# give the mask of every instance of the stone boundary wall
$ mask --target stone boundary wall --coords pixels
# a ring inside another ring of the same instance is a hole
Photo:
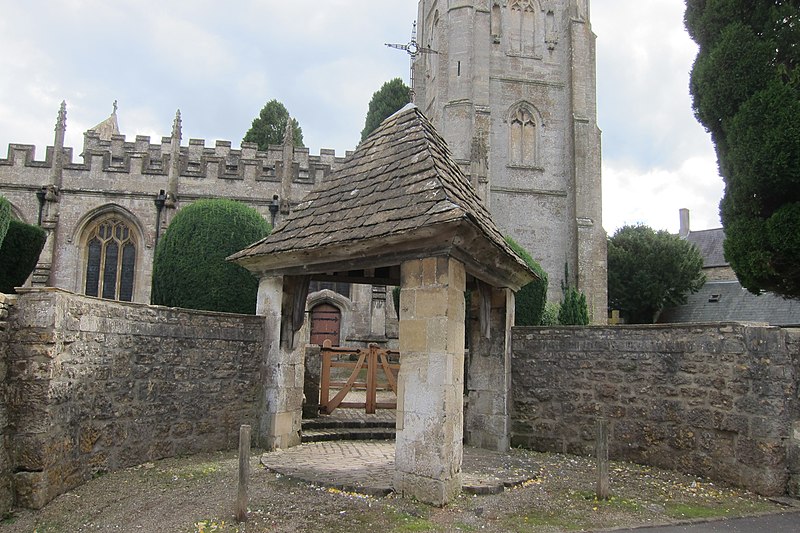
[[[8,345],[9,329],[8,318],[9,312],[15,301],[15,297],[0,292],[0,517],[11,510],[14,499],[12,483],[13,469],[8,456],[8,450],[10,441],[8,412],[6,402],[2,400],[8,397],[7,377],[8,373]]]
[[[7,441],[17,506],[40,508],[56,496],[100,473],[175,455],[236,448],[240,423],[257,427],[263,338],[263,317],[204,312],[107,301],[81,296],[56,289],[35,289],[21,293],[8,319],[8,337],[3,361],[8,367],[5,381],[9,427]]]
[[[800,494],[800,412],[797,381],[800,374],[800,331],[744,324],[670,325],[599,327],[523,328],[514,329],[512,362],[513,408],[512,444],[542,451],[566,452],[587,455],[594,453],[595,422],[600,416],[609,419],[610,438],[609,449],[612,458],[679,470],[750,489],[764,495]]]

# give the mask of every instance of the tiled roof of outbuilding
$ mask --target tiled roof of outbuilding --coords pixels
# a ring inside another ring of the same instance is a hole
[[[658,321],[664,323],[694,323],[727,321],[748,322],[761,322],[776,326],[800,326],[800,301],[784,299],[771,293],[756,295],[749,292],[736,281],[709,281],[696,293],[688,295],[686,304],[664,310]]]
[[[453,159],[445,142],[425,116],[414,106],[410,104],[387,119],[360,145],[337,172],[309,193],[283,223],[278,225],[273,234],[228,258],[246,264],[248,258],[311,250],[318,256],[331,247],[346,247],[358,242],[391,238],[397,244],[397,238],[419,236],[422,229],[466,223],[474,227],[500,256],[504,256],[532,275],[526,264],[510,249],[474,189]]]
[[[724,266],[729,265],[724,257],[723,244],[725,237],[724,228],[717,228],[708,230],[692,231],[687,235],[687,240],[697,246],[703,258],[704,268]]]

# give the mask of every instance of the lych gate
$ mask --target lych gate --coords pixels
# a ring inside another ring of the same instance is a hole
[[[266,317],[263,365],[264,388],[260,438],[269,450],[299,445],[303,388],[303,347],[299,345],[309,281],[338,281],[400,286],[399,350],[402,356],[398,384],[395,491],[434,504],[448,503],[460,490],[462,443],[503,451],[509,447],[510,369],[510,329],[514,319],[514,292],[535,277],[527,265],[510,250],[474,190],[453,160],[443,139],[417,108],[411,104],[388,119],[362,143],[340,170],[310,193],[272,235],[231,257],[260,278],[257,313]],[[472,320],[468,369],[468,409],[464,412],[465,293],[471,290]]]

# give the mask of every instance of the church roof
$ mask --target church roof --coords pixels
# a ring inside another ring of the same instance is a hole
[[[410,104],[387,119],[360,145],[337,172],[316,187],[272,234],[228,258],[255,272],[298,273],[321,273],[348,266],[355,257],[366,267],[391,266],[411,258],[450,254],[465,263],[468,272],[496,286],[507,286],[516,290],[536,276],[508,246],[479,197],[452,157],[444,140],[417,107]]]

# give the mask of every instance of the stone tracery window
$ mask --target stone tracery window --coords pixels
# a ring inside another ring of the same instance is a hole
[[[128,224],[117,216],[103,217],[88,228],[85,240],[85,295],[123,301],[132,301],[134,288],[137,245],[135,233]]]
[[[532,56],[534,53],[536,5],[533,0],[511,0],[508,5],[509,11],[509,51],[514,54]]]
[[[520,104],[513,109],[509,118],[510,140],[509,146],[510,152],[509,161],[511,165],[518,166],[535,166],[537,159],[536,155],[537,137],[537,125],[536,116],[533,110],[527,104]]]

